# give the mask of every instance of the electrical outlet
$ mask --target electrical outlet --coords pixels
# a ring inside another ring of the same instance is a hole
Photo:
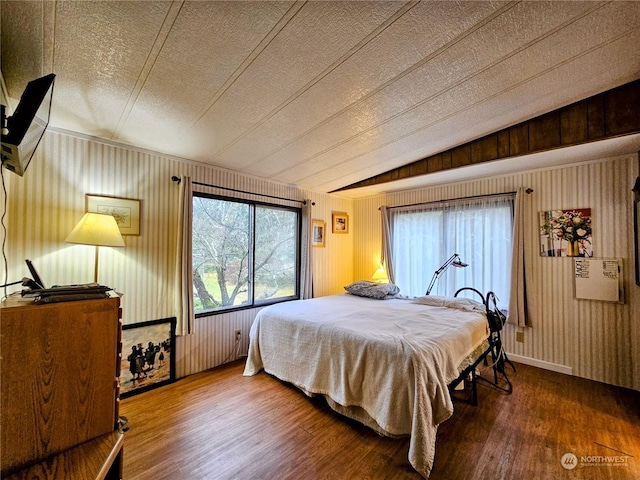
[[[235,340],[238,341],[241,337],[241,330],[236,330],[235,333]]]
[[[521,332],[516,332],[516,342],[524,343],[524,332],[520,331]]]

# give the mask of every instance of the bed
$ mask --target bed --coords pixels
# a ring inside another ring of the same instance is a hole
[[[347,293],[272,305],[260,311],[251,327],[249,350],[244,372],[245,376],[255,375],[263,370],[281,380],[295,385],[309,396],[324,395],[332,409],[366,425],[383,435],[394,437],[410,435],[409,460],[414,469],[426,478],[433,467],[437,426],[452,415],[454,406],[448,387],[486,354],[489,331],[485,307],[482,303],[463,298],[425,297],[413,300],[396,298],[374,299]]]

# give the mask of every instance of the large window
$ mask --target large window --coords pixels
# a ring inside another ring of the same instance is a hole
[[[298,298],[299,254],[301,224],[300,209],[194,194],[193,199],[193,238],[192,243],[194,302],[196,314],[261,305]]]
[[[513,223],[513,196],[506,196],[486,197],[395,208],[390,209],[392,234],[392,253],[395,281],[403,294],[411,297],[424,295],[434,273],[453,253],[459,253],[461,260],[469,266],[465,268],[448,268],[438,280],[430,294],[452,296],[458,288],[473,287],[485,294],[492,290],[500,300],[500,306],[507,308],[509,297],[511,252]],[[464,295],[474,298],[473,293]]]

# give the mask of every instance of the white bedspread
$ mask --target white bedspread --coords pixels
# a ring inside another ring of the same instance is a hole
[[[409,462],[424,478],[429,475],[434,461],[437,425],[452,415],[453,405],[447,385],[458,376],[460,363],[488,336],[486,316],[481,313],[417,304],[405,299],[377,300],[343,294],[272,305],[259,312],[251,328],[249,350],[244,375],[255,375],[262,369],[282,380],[293,384],[310,394],[324,394],[343,407],[360,407],[375,421],[382,433],[394,436],[410,434]]]

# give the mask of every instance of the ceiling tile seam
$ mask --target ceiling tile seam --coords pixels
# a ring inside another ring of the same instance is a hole
[[[307,2],[307,0],[296,0],[294,3],[277,23],[257,45],[229,77],[221,87],[215,92],[207,103],[195,115],[191,125],[183,128],[178,134],[181,135],[186,135],[203,117],[232,86],[244,73],[258,57],[275,39],[280,33],[295,17]]]
[[[254,163],[246,168],[250,168],[265,160],[271,156],[287,147],[316,130],[328,124],[350,110],[358,106],[374,96],[380,93],[393,84],[434,59],[476,31],[492,21],[521,2],[515,1],[504,6],[487,17],[449,42],[439,48],[411,66],[404,70],[394,77],[388,80],[375,89],[361,97],[345,107],[326,118],[272,151],[257,159]]]
[[[358,158],[369,154],[388,146],[409,136],[419,132],[436,124],[441,122],[435,122],[434,124],[419,128],[402,136],[390,141],[380,145],[380,146],[363,153],[351,157],[343,160],[339,164],[350,162]],[[296,182],[301,183],[308,178],[312,178],[320,173],[328,171],[334,169],[336,165],[333,165],[315,172],[311,175],[306,176],[296,180]],[[323,181],[323,183],[319,185],[315,185],[310,188],[317,188],[320,186],[332,183],[332,181]],[[479,105],[484,102],[488,101],[496,95],[493,96],[478,102],[474,105]],[[379,173],[372,176],[374,177],[388,172],[389,170],[385,169]],[[419,149],[415,149],[407,151],[403,155],[408,155],[412,152],[416,151]],[[431,154],[421,155],[421,158],[428,158]],[[403,165],[407,165],[419,160],[419,158],[409,162]],[[453,116],[461,112],[455,112],[448,117]],[[343,185],[342,187],[338,187],[338,189],[345,187],[349,185]],[[393,169],[398,168],[402,165],[391,168]],[[536,114],[534,116],[530,118],[535,118]],[[473,142],[472,138],[469,142]],[[501,129],[508,128],[509,127],[505,127]],[[495,131],[501,130],[500,128]],[[454,146],[450,148],[456,148]],[[445,149],[445,151],[449,149]],[[438,152],[434,153],[437,154]]]
[[[382,121],[327,148],[300,162],[292,167],[288,167],[271,175],[278,175],[311,161],[317,157],[326,153],[331,150],[349,142],[356,138],[400,117],[430,101],[431,101],[490,69],[536,44],[570,25],[580,19],[607,4],[603,2],[597,6],[592,8],[551,30],[544,35],[536,38],[523,46],[493,62],[476,73],[461,80],[435,93],[431,96],[396,114]],[[277,150],[258,160],[263,161],[279,150]],[[440,122],[436,122],[417,130],[431,127]],[[301,135],[302,136],[312,133],[312,129]],[[365,153],[367,154],[377,150],[377,148]],[[289,145],[289,144],[281,146],[281,149]],[[395,142],[396,140],[391,141],[391,143]]]
[[[232,140],[216,152],[212,154],[211,161],[215,161],[217,156],[222,154],[241,140],[252,133],[258,128],[271,119],[278,113],[309,90],[352,57],[368,44],[380,35],[399,19],[418,4],[421,0],[413,0],[405,4],[405,5],[372,31],[364,38],[310,81],[251,126],[243,133]]]
[[[118,140],[133,108],[152,71],[180,13],[184,4],[184,0],[178,2],[173,1],[166,13],[163,21],[157,33],[156,37],[144,63],[139,73],[136,83],[130,93],[126,103],[119,117],[116,127],[112,133],[111,139]]]
[[[539,73],[534,76],[517,83],[508,89],[495,94],[468,106],[467,108],[460,109],[436,121],[418,128],[406,133],[401,136],[380,145],[361,154],[351,157],[340,162],[342,164],[356,159],[359,157],[371,154],[377,150],[384,148],[394,143],[421,131],[432,127],[449,119],[467,110],[493,99],[506,92],[510,91],[550,72],[555,69],[567,64],[583,56],[579,55],[559,63],[557,65]],[[585,55],[605,46],[610,43],[616,41],[626,35],[620,35],[614,39],[599,45],[584,53]],[[332,169],[335,166],[330,166],[320,171],[320,172]],[[331,149],[327,149],[319,154],[325,154]],[[300,181],[311,176],[307,176],[297,180]],[[407,154],[412,151],[416,151],[417,149],[407,152]]]
[[[42,18],[43,31],[42,46],[42,75],[45,75],[54,72],[55,58],[55,38],[56,24],[57,2],[49,2],[43,1]]]
[[[279,175],[307,163],[312,161],[319,156],[323,155],[334,149],[346,144],[357,138],[401,117],[431,101],[470,81],[511,58],[521,53],[536,44],[550,37],[580,19],[590,14],[601,7],[605,3],[601,3],[599,6],[591,8],[559,25],[542,35],[531,40],[523,45],[494,61],[472,74],[459,80],[456,82],[443,88],[426,98],[399,112],[381,121],[330,146],[299,162],[294,166],[290,166],[272,174],[274,176]],[[419,131],[436,125],[442,121],[439,120],[415,130]],[[550,68],[552,69],[556,68],[579,57],[572,57],[572,58]],[[452,116],[462,113],[463,109],[441,119],[445,120]],[[521,84],[527,83],[530,79],[526,79],[516,84],[514,88]],[[268,155],[259,160],[264,161],[274,153],[269,153]],[[310,130],[302,135],[308,135],[314,131]],[[370,153],[378,149],[378,148],[365,153]],[[393,140],[388,143],[393,143],[398,140]],[[285,148],[288,144],[281,147]],[[488,98],[494,98],[494,95]],[[250,168],[256,164],[247,167]],[[398,138],[404,138],[404,136]]]
[[[562,66],[566,65],[582,57],[599,49],[603,48],[609,44],[619,40],[630,33],[640,29],[640,26],[614,38],[609,41],[594,47],[570,59],[559,63],[542,71],[537,74],[510,87],[458,110],[446,116],[439,120],[415,129],[365,152],[343,160],[339,164],[343,164],[372,153],[426,129],[430,128],[451,118],[457,115],[489,101],[506,92],[511,91],[535,80]],[[311,175],[297,179],[298,183],[317,174],[335,168],[335,164],[318,171]],[[539,112],[534,114],[529,118],[534,118],[547,112]],[[404,153],[406,155],[419,149],[414,149]],[[509,127],[503,126],[495,131]],[[469,143],[475,139],[470,139]],[[301,163],[307,163],[307,159],[305,161]],[[385,174],[385,171],[380,172]]]

